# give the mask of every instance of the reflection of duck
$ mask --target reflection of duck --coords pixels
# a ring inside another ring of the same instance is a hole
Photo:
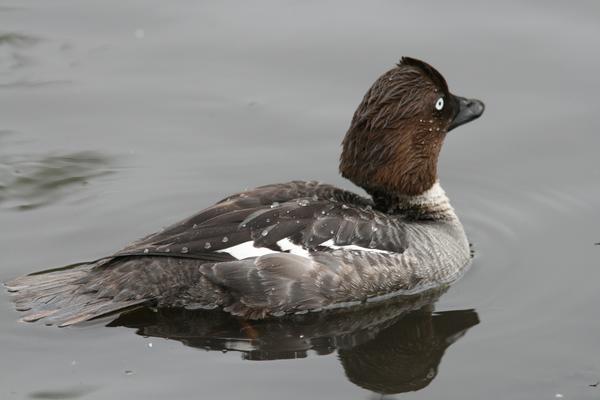
[[[437,375],[438,366],[447,348],[466,333],[469,328],[479,323],[478,314],[473,310],[458,310],[435,313],[425,311],[410,313],[390,327],[382,331],[372,340],[350,349],[339,349],[339,357],[349,380],[359,386],[377,393],[389,394],[420,390],[428,385]]]
[[[123,315],[108,325],[136,328],[139,335],[166,338],[179,341],[187,346],[217,351],[239,351],[246,360],[267,360],[301,358],[306,357],[310,351],[318,355],[327,355],[337,350],[339,358],[349,380],[359,386],[377,393],[398,393],[418,390],[428,385],[437,373],[437,368],[446,349],[479,321],[476,311],[470,310],[453,311],[434,313],[431,304],[441,292],[431,292],[410,298],[400,298],[353,308],[289,316],[282,318],[249,322],[222,312],[192,311],[181,309],[140,309]]]
[[[399,293],[417,293],[446,285],[460,277],[470,259],[468,243],[462,226],[437,180],[437,164],[439,153],[447,132],[480,116],[484,110],[483,102],[455,96],[450,92],[443,76],[431,66],[419,60],[404,57],[399,64],[376,80],[359,105],[344,140],[340,166],[341,174],[366,190],[372,197],[366,198],[345,190],[312,181],[300,181],[269,185],[233,195],[183,221],[134,243],[117,253],[96,262],[57,271],[40,273],[15,279],[7,285],[16,295],[17,309],[28,312],[24,320],[70,325],[135,306],[183,307],[191,309],[220,307],[232,314],[255,319],[359,303]]]

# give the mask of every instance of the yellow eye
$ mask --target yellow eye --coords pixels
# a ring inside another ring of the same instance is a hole
[[[436,101],[435,106],[436,110],[441,111],[444,106],[444,99],[441,97]]]

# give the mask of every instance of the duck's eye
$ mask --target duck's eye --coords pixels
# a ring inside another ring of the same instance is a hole
[[[435,104],[435,106],[436,110],[441,111],[444,106],[444,100],[441,96],[440,98],[438,98]]]

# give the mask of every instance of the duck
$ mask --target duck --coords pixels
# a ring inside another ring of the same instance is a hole
[[[397,295],[410,296],[446,287],[463,276],[471,260],[470,246],[464,228],[439,182],[437,168],[440,151],[448,132],[481,116],[485,107],[482,101],[451,94],[444,76],[428,63],[411,57],[402,57],[394,67],[379,77],[367,91],[355,112],[343,141],[339,167],[341,175],[363,189],[367,196],[316,181],[293,181],[262,186],[231,195],[190,217],[131,243],[119,251],[104,258],[22,276],[5,283],[18,311],[23,313],[22,322],[42,321],[49,325],[67,326],[143,307],[221,310],[241,318],[251,320],[322,311],[388,299]]]

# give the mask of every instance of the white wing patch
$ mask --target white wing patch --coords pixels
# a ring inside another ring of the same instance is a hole
[[[278,252],[271,249],[260,247],[255,247],[253,241],[249,241],[227,248],[216,251],[222,253],[228,253],[239,260],[249,258],[262,256],[268,254],[276,253]]]
[[[253,241],[249,241],[227,248],[216,251],[230,254],[234,257],[240,260],[248,258],[253,258],[269,254],[280,253],[277,251],[263,247],[255,247]],[[305,249],[300,245],[296,245],[286,238],[277,242],[282,251],[305,257],[309,257],[309,251]]]
[[[279,241],[277,243],[283,251],[289,252],[289,253],[301,256],[308,257],[309,255],[309,251],[300,245],[295,244],[288,239],[287,238]]]
[[[253,241],[249,241],[224,249],[216,251],[220,252],[228,253],[239,260],[249,258],[253,258],[269,254],[279,253],[280,252],[264,247],[255,247]],[[282,251],[288,253],[304,257],[310,257],[310,252],[300,245],[295,244],[286,238],[276,242]],[[355,245],[347,245],[341,246],[335,245],[331,239],[319,245],[332,250],[353,250],[376,253],[391,254],[391,252],[384,250],[363,247]]]
[[[391,252],[389,251],[372,248],[368,248],[355,245],[347,245],[339,246],[334,244],[332,239],[329,240],[321,244],[321,246],[326,247],[333,250],[339,250],[337,249],[346,250],[355,250],[367,252],[378,253],[390,254]]]

